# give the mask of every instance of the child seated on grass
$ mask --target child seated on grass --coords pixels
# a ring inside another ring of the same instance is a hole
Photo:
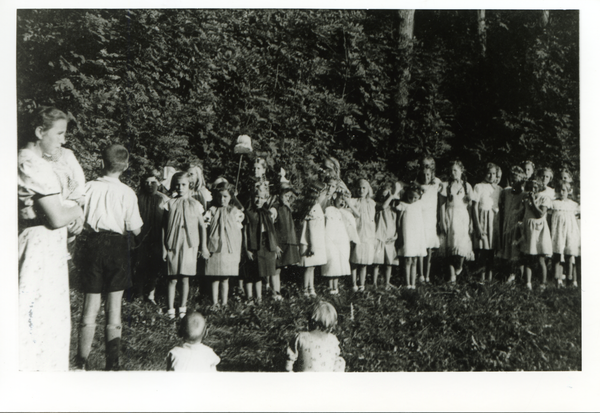
[[[183,371],[187,372],[191,371],[200,372],[217,372],[216,366],[220,363],[220,359],[209,346],[202,344],[202,340],[206,334],[206,322],[203,316],[197,312],[192,312],[186,316],[182,324],[185,343],[181,346],[177,346],[170,350],[167,359],[167,371]]]
[[[287,353],[288,359],[286,365],[286,371],[290,372],[294,371],[301,372],[343,372],[345,368],[345,361],[340,355],[339,341],[331,332],[337,324],[337,313],[333,305],[327,302],[319,302],[315,307],[312,313],[309,323],[309,331],[298,333],[287,349]]]

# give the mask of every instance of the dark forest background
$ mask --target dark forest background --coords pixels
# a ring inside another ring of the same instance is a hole
[[[54,105],[73,114],[67,145],[75,152],[89,180],[97,175],[100,149],[109,143],[125,143],[132,155],[130,171],[122,178],[135,187],[144,172],[189,161],[202,160],[209,182],[221,174],[235,180],[239,157],[232,152],[238,134],[251,135],[255,152],[266,156],[273,171],[284,166],[292,182],[301,187],[314,174],[327,154],[340,159],[343,177],[348,183],[363,175],[376,185],[386,178],[408,179],[418,157],[427,154],[436,158],[440,176],[450,160],[458,158],[465,164],[472,184],[482,179],[486,162],[498,163],[504,170],[504,185],[509,167],[530,158],[538,166],[569,167],[579,179],[579,12],[566,10],[204,10],[200,9],[56,10],[17,10],[17,91],[19,116],[21,120],[39,105]],[[33,132],[20,120],[19,135]],[[244,156],[244,165],[247,171],[249,158]]]

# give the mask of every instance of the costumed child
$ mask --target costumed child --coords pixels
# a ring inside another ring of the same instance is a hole
[[[500,247],[500,257],[506,261],[510,267],[509,272],[509,277],[507,281],[509,283],[514,281],[517,273],[523,275],[522,255],[516,242],[518,238],[518,227],[519,221],[523,215],[524,209],[523,199],[526,194],[523,190],[525,178],[525,173],[521,167],[517,166],[512,166],[509,177],[509,186],[501,191],[499,201],[499,225],[501,238]]]
[[[376,242],[374,259],[373,280],[374,287],[377,288],[378,282],[378,278],[380,266],[384,266],[385,270],[385,289],[390,290],[393,286],[391,283],[392,266],[399,266],[395,244],[397,237],[397,214],[395,208],[398,202],[401,185],[395,187],[393,183],[387,182],[379,189],[375,199],[376,203]]]
[[[246,266],[245,278],[247,299],[250,304],[253,297],[253,286],[256,294],[256,303],[262,303],[262,279],[265,277],[267,282],[272,281],[272,278],[276,276],[276,258],[282,254],[278,244],[277,235],[274,225],[276,218],[276,212],[275,208],[268,208],[267,203],[270,197],[267,185],[263,184],[255,187],[254,203],[245,212],[246,218],[244,243],[247,257],[249,261]]]
[[[182,325],[182,332],[186,342],[181,346],[177,346],[170,350],[167,359],[167,371],[184,372],[217,372],[216,366],[220,363],[220,359],[211,348],[202,343],[206,333],[206,322],[204,317],[198,312],[192,312],[186,316]]]
[[[423,208],[424,204],[420,200],[422,193],[420,186],[416,184],[412,184],[404,188],[401,202],[395,207],[399,213],[398,218],[398,239],[396,245],[398,249],[397,254],[399,257],[403,257],[404,261],[406,285],[408,289],[416,289],[417,258],[427,256],[425,232],[425,226],[423,216]]]
[[[278,301],[282,300],[280,275],[282,270],[299,263],[301,259],[300,254],[299,245],[292,213],[292,204],[297,193],[289,182],[280,182],[279,201],[277,208],[277,217],[275,224],[279,246],[282,251],[276,262],[276,272],[273,278],[273,298]]]
[[[136,264],[134,268],[133,282],[135,295],[143,295],[152,305],[157,305],[155,298],[155,291],[157,279],[167,271],[162,257],[162,229],[164,209],[169,197],[158,191],[159,181],[153,172],[143,176],[141,190],[138,194],[138,204],[140,215],[144,223],[135,250]]]
[[[445,248],[446,253],[450,258],[449,268],[450,272],[450,282],[455,283],[457,278],[463,270],[464,259],[471,260],[474,258],[470,234],[472,226],[471,211],[472,187],[466,180],[465,175],[466,171],[462,163],[458,160],[451,163],[449,172],[451,176],[449,182],[445,183],[441,193],[441,197],[439,207],[441,208],[442,224],[441,226],[445,237]]]
[[[233,196],[233,189],[227,181],[222,181],[213,187],[212,199],[213,203],[207,214],[209,220],[207,234],[207,246],[210,256],[205,262],[205,275],[211,278],[212,297],[214,309],[219,306],[219,289],[221,297],[221,305],[226,306],[228,301],[229,277],[237,277],[239,273],[239,265],[241,256],[242,236],[244,213],[231,203]]]
[[[341,210],[345,207],[345,200],[341,192],[335,192],[332,198],[333,205],[329,205],[325,210],[325,236],[327,263],[321,267],[321,275],[328,278],[329,293],[335,295],[339,295],[339,278],[343,276],[348,276],[351,274],[350,261],[350,242]]]
[[[525,256],[525,269],[527,280],[527,288],[531,290],[532,270],[537,261],[539,264],[542,274],[542,280],[541,289],[545,289],[547,276],[547,269],[545,259],[552,255],[552,242],[549,225],[546,218],[547,210],[552,206],[552,202],[548,197],[539,194],[544,184],[535,180],[530,180],[525,183],[525,190],[526,194],[523,200],[525,205],[524,216],[522,221],[523,229],[523,238],[521,241],[521,251]]]
[[[163,245],[163,258],[167,263],[167,273],[170,279],[168,286],[168,307],[167,314],[170,319],[176,319],[174,303],[177,284],[181,284],[181,304],[179,308],[179,317],[182,318],[186,315],[189,290],[189,278],[196,275],[198,254],[200,247],[201,255],[206,260],[209,256],[206,241],[206,228],[203,215],[204,211],[202,204],[191,196],[189,175],[185,172],[178,172],[172,176],[170,190],[177,195],[165,204],[165,217],[163,227],[164,232]]]
[[[339,340],[332,332],[337,324],[337,313],[333,305],[327,302],[320,302],[315,305],[310,318],[308,327],[309,331],[298,333],[287,348],[287,354],[286,371],[291,372],[344,372],[345,368],[345,361],[340,354]]]
[[[325,265],[327,262],[325,234],[325,220],[322,206],[326,200],[327,192],[327,186],[319,181],[313,181],[306,186],[306,193],[304,199],[304,203],[300,215],[302,218],[302,225],[300,241],[300,251],[301,259],[299,265],[305,268],[303,279],[304,297],[316,297],[314,282],[314,275],[315,267]]]
[[[580,228],[577,221],[577,214],[579,214],[579,204],[569,198],[573,191],[572,184],[562,180],[557,183],[557,199],[552,202],[552,212],[551,228],[553,256],[555,275],[559,288],[563,286],[563,273],[561,262],[563,260],[567,268],[567,275],[569,280],[573,279],[573,286],[577,287],[577,279],[576,274],[573,274],[572,257],[580,256],[581,241]]]
[[[427,157],[423,163],[425,166],[420,169],[417,179],[417,182],[420,186],[423,193],[420,200],[423,204],[423,217],[425,228],[425,234],[427,253],[425,258],[419,257],[417,262],[420,276],[420,281],[430,282],[431,263],[433,250],[440,248],[440,240],[438,234],[438,200],[442,185],[440,180],[435,175],[435,162],[433,158]]]
[[[484,262],[485,268],[481,278],[481,282],[487,281],[492,282],[493,273],[494,251],[498,248],[499,240],[499,222],[498,218],[499,205],[499,201],[501,190],[497,183],[497,166],[492,163],[488,163],[484,182],[475,185],[473,194],[474,228],[476,236],[475,241],[475,248],[480,249],[480,259]]]
[[[348,206],[355,216],[357,224],[357,230],[361,243],[355,244],[351,253],[350,262],[354,265],[352,269],[352,275],[353,291],[364,292],[366,283],[367,266],[372,265],[374,260],[375,250],[375,234],[376,230],[375,219],[375,201],[372,199],[373,195],[373,191],[368,181],[364,179],[360,179],[357,183],[357,198],[348,199]],[[357,271],[360,278],[360,286],[357,285]]]

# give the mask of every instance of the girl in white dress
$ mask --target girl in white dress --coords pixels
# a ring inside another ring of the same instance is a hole
[[[341,209],[345,207],[345,201],[341,192],[335,192],[332,199],[334,204],[327,207],[325,211],[325,234],[327,263],[321,269],[321,275],[329,278],[328,284],[330,294],[335,295],[339,294],[338,284],[340,276],[349,276],[351,272],[350,264],[349,260],[350,256],[350,242],[342,214]]]
[[[357,226],[357,231],[361,242],[355,245],[351,253],[350,261],[353,265],[352,272],[353,291],[365,291],[367,266],[373,264],[375,251],[375,234],[376,230],[375,219],[375,202],[372,198],[373,196],[373,191],[368,181],[364,179],[360,179],[357,184],[358,198],[353,198],[348,201],[348,205],[352,212],[356,218]],[[359,274],[360,286],[357,285],[357,271]]]
[[[439,205],[441,209],[442,223],[441,227],[445,237],[445,250],[450,259],[449,270],[450,268],[450,282],[454,284],[458,275],[460,275],[463,269],[464,259],[473,260],[473,252],[470,234],[472,227],[471,211],[472,189],[470,185],[464,178],[465,170],[463,164],[459,161],[455,161],[451,163],[450,170],[451,178],[449,182],[445,183],[441,193],[442,197]]]
[[[473,199],[474,205],[473,209],[474,213],[474,226],[476,237],[476,246],[480,251],[480,259],[485,263],[485,269],[481,277],[481,282],[485,282],[487,274],[487,280],[491,282],[494,257],[494,250],[498,249],[499,225],[498,215],[499,207],[499,201],[501,190],[497,183],[497,166],[492,163],[487,163],[487,171],[484,182],[475,185]]]
[[[577,287],[577,278],[573,274],[572,257],[579,256],[580,252],[580,230],[576,216],[579,212],[579,204],[569,199],[569,195],[573,192],[571,183],[563,181],[559,181],[557,185],[557,199],[552,202],[552,209],[553,211],[551,223],[552,244],[555,275],[557,280],[558,286],[563,286],[563,270],[561,264],[561,259],[564,258],[564,262],[567,267],[567,274],[569,279],[573,279],[573,285]]]
[[[422,193],[421,189],[417,184],[413,184],[405,188],[402,200],[396,208],[399,212],[398,219],[398,237],[397,244],[399,257],[404,257],[405,273],[407,288],[412,289],[416,289],[417,258],[427,256],[425,226],[423,216],[423,209],[424,203],[420,200]]]
[[[419,257],[418,262],[420,281],[430,282],[430,271],[433,249],[438,249],[440,245],[437,226],[438,218],[438,198],[442,187],[441,182],[435,175],[435,162],[431,157],[431,161],[424,166],[420,171],[417,180],[420,185],[423,192],[421,199],[423,206],[423,217],[425,228],[425,232],[427,255],[425,258]]]
[[[325,232],[325,220],[322,206],[327,196],[326,185],[317,181],[315,181],[308,185],[307,191],[301,216],[303,216],[300,243],[300,250],[301,260],[299,265],[305,268],[303,280],[304,296],[316,297],[314,282],[314,271],[316,266],[321,266],[327,263]]]
[[[542,275],[542,281],[541,288],[545,289],[547,274],[547,269],[545,258],[551,256],[552,252],[552,243],[549,226],[546,217],[547,210],[552,206],[552,201],[544,195],[540,195],[540,190],[544,187],[542,183],[534,180],[530,180],[525,183],[525,192],[527,193],[524,198],[525,210],[523,221],[523,238],[521,242],[521,252],[526,255],[525,267],[527,279],[527,288],[531,290],[532,270],[537,261],[541,269]]]

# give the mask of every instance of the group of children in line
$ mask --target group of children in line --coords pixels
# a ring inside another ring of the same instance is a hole
[[[481,281],[492,280],[495,257],[501,257],[511,265],[509,281],[513,281],[522,264],[526,268],[527,286],[531,290],[532,269],[536,263],[541,267],[542,287],[546,284],[546,257],[553,256],[557,283],[563,285],[562,265],[567,265],[567,276],[576,284],[572,258],[580,256],[579,207],[569,196],[573,193],[572,175],[564,169],[555,184],[556,194],[548,185],[552,179],[552,170],[544,168],[533,178],[533,163],[511,167],[508,188],[499,187],[501,169],[488,163],[484,180],[473,188],[465,179],[465,169],[460,161],[451,162],[449,182],[442,182],[435,175],[435,161],[428,157],[421,161],[416,180],[410,183],[390,182],[382,184],[374,199],[370,183],[364,179],[358,180],[354,199],[340,177],[339,163],[333,157],[325,160],[322,179],[312,181],[306,186],[297,221],[294,220],[293,201],[298,193],[283,175],[276,196],[272,196],[264,158],[255,158],[255,183],[247,194],[248,201],[244,207],[231,184],[221,176],[207,190],[201,166],[187,165],[167,179],[169,196],[158,191],[160,183],[154,174],[146,175],[139,197],[117,178],[128,168],[128,151],[120,145],[112,145],[103,152],[104,176],[86,185],[84,215],[87,231],[87,256],[84,281],[85,300],[79,338],[78,365],[84,368],[91,349],[102,288],[107,290],[107,369],[117,369],[121,330],[121,299],[124,290],[133,286],[127,274],[129,253],[134,243],[131,233],[137,236],[135,251],[137,258],[134,280],[138,291],[145,291],[150,302],[156,304],[154,292],[161,266],[157,254],[165,263],[168,278],[167,316],[176,319],[175,301],[177,284],[181,287],[178,317],[186,318],[190,276],[196,276],[198,267],[210,280],[214,308],[228,304],[229,278],[238,278],[248,300],[261,303],[263,279],[277,301],[282,299],[280,275],[283,268],[296,265],[304,268],[304,296],[315,297],[314,275],[316,267],[321,267],[321,276],[328,278],[330,295],[339,294],[339,278],[351,276],[353,292],[365,291],[368,266],[374,266],[373,279],[376,286],[380,268],[384,267],[386,289],[396,288],[391,284],[392,267],[403,264],[407,289],[416,289],[417,273],[421,282],[430,282],[431,254],[436,249],[449,258],[450,283],[454,283],[463,270],[465,260],[473,260],[475,250],[485,267]],[[327,332],[335,323],[335,308],[324,306],[313,321],[322,327],[317,332],[300,335],[289,350],[291,361],[303,354],[305,370],[318,369],[310,359],[313,346],[326,346],[338,357],[337,341]],[[203,321],[194,315],[187,318],[189,349],[170,353],[170,366],[182,365],[182,355],[200,342]]]

